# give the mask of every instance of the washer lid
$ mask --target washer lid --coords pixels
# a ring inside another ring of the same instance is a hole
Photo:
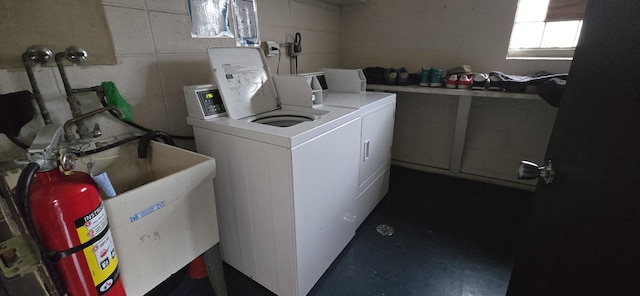
[[[227,111],[228,116],[234,119],[242,118],[278,109],[279,106],[276,97],[275,89],[265,56],[260,48],[248,47],[211,47],[207,50],[216,85],[218,85],[222,100]]]

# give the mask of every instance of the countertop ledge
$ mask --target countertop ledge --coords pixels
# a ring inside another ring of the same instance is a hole
[[[536,94],[518,93],[503,92],[483,90],[474,90],[452,89],[441,87],[436,88],[430,87],[424,87],[416,85],[403,86],[393,85],[371,84],[367,84],[367,90],[378,91],[406,92],[411,93],[441,94],[444,95],[467,96],[478,97],[499,98],[516,99],[543,99]]]

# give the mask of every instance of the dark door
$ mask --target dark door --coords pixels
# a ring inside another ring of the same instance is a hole
[[[546,158],[552,160],[555,171],[555,181],[546,187],[540,181],[535,195],[527,227],[527,234],[515,264],[507,295],[640,295],[640,72],[640,0],[591,0],[588,4],[580,41],[575,53],[568,79],[548,148]]]

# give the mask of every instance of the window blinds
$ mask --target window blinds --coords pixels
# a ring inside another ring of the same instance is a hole
[[[578,20],[583,18],[586,7],[587,0],[549,0],[549,4],[545,21],[559,21],[574,20]]]

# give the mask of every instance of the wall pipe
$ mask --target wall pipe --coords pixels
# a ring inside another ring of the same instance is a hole
[[[33,96],[37,103],[41,114],[44,121],[47,125],[53,123],[50,114],[46,107],[38,86],[36,81],[34,73],[32,69],[32,62],[36,64],[40,63],[44,64],[49,61],[52,54],[51,50],[45,47],[33,45],[28,48],[22,55],[23,64],[32,88]]]
[[[91,138],[92,134],[81,119],[82,113],[79,102],[75,96],[73,90],[70,85],[66,72],[62,63],[62,59],[65,58],[69,59],[73,63],[81,63],[86,59],[87,55],[85,51],[72,45],[63,52],[55,53],[54,58],[56,63],[62,80],[67,97],[67,101],[70,107],[72,115],[75,120],[73,121],[77,127],[77,131],[76,131],[81,139]],[[65,126],[65,139],[67,137],[66,123]]]

